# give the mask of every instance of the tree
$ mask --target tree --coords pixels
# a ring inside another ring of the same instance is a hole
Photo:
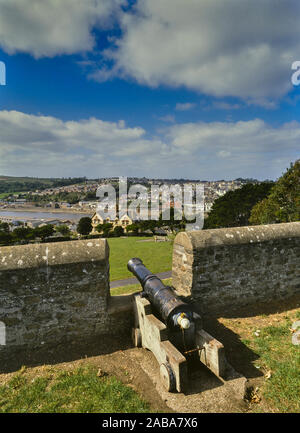
[[[248,225],[251,211],[255,204],[268,196],[273,184],[268,182],[264,182],[256,184],[249,183],[236,190],[227,192],[227,193],[215,201],[209,214],[204,223],[204,229],[243,226]]]
[[[13,232],[13,236],[16,241],[23,240],[27,240],[34,239],[36,236],[36,231],[33,229],[29,227],[17,227]]]
[[[102,233],[103,231],[103,224],[98,224],[95,228],[95,229],[98,233]]]
[[[124,235],[124,229],[120,226],[115,226],[114,230],[113,231],[113,232],[116,237],[120,237],[120,236]]]
[[[105,236],[108,236],[109,232],[110,232],[113,225],[112,223],[104,223],[102,224],[98,224],[95,228],[97,232],[101,233]]]
[[[136,235],[139,233],[140,225],[136,223],[133,223],[127,226],[127,232],[131,232]]]
[[[56,231],[60,233],[64,236],[66,236],[70,235],[70,230],[68,226],[66,225],[60,225],[56,227]]]
[[[12,234],[10,233],[4,232],[6,231],[0,231],[0,244],[8,244],[12,242],[13,240]]]
[[[154,220],[143,220],[137,223],[133,223],[133,225],[136,225],[139,229],[140,227],[141,231],[152,230],[152,232],[157,225],[158,223],[158,221]],[[130,225],[126,228],[128,229],[132,226]]]
[[[102,229],[103,235],[104,237],[108,237],[113,226],[113,224],[111,223],[105,223],[103,224],[102,225]]]
[[[0,231],[2,231],[8,233],[9,233],[10,229],[9,228],[9,224],[6,222],[0,222]]]
[[[96,195],[96,191],[89,191],[89,193],[88,191],[84,197],[84,200],[95,200],[97,199]]]
[[[34,230],[36,235],[37,236],[43,239],[43,240],[48,237],[52,236],[54,232],[54,226],[50,224],[47,224],[47,225],[40,227],[38,227]]]
[[[298,160],[293,164],[291,164],[289,169],[279,178],[272,188],[267,198],[259,202],[252,208],[249,220],[250,224],[264,224],[299,221],[300,219],[300,160]]]
[[[276,212],[277,208],[276,204],[267,198],[266,198],[259,202],[252,208],[250,217],[249,218],[249,223],[252,225],[258,225],[263,224],[276,223]]]
[[[77,232],[82,235],[88,235],[92,230],[92,221],[90,217],[82,217],[79,221],[78,225],[77,226]]]

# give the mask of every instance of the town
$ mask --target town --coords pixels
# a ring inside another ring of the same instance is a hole
[[[55,229],[50,237],[58,239],[63,235],[78,236],[77,227],[80,217],[90,217],[92,221],[92,229],[91,234],[97,234],[96,226],[101,222],[93,223],[98,221],[97,211],[98,199],[95,194],[99,186],[109,184],[114,185],[118,191],[118,177],[95,179],[69,185],[24,191],[19,193],[12,193],[2,194],[0,201],[0,222],[7,223],[10,231],[24,227],[34,229],[52,225]],[[204,185],[204,215],[207,216],[215,200],[230,191],[234,191],[250,181],[246,179],[211,181],[176,179],[149,179],[144,178],[127,178],[128,185],[143,185],[147,190],[149,201],[151,194],[151,186],[156,185],[188,185],[194,188],[198,185]],[[125,216],[126,225],[124,225],[124,215],[120,215],[120,221],[106,221],[114,230],[117,226],[125,229],[125,234],[134,222],[129,216]],[[162,210],[168,206],[177,208],[173,196],[166,204],[164,196],[160,193],[159,204]],[[164,228],[152,227],[154,230],[152,234],[167,234],[171,228],[165,223]],[[29,216],[22,217],[26,211],[30,212]],[[150,234],[150,228],[145,228],[146,234]],[[44,212],[48,213],[47,217],[41,216]],[[114,232],[124,234],[123,230]],[[127,205],[131,199],[129,195]]]

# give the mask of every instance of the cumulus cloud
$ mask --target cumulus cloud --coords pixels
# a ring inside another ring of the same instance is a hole
[[[164,122],[170,123],[174,123],[175,121],[175,117],[172,115],[164,115],[166,116],[162,116],[158,118],[160,120]]]
[[[175,107],[176,110],[179,111],[187,111],[192,109],[195,108],[196,104],[194,103],[177,103]]]
[[[0,111],[1,144],[0,149],[0,173],[9,175],[46,176],[84,176],[91,177],[114,176],[137,176],[206,179],[231,179],[239,177],[276,178],[299,156],[300,122],[293,122],[277,127],[272,126],[259,119],[235,122],[201,122],[169,125],[159,132],[157,136],[150,136],[143,128],[127,126],[124,121],[109,122],[94,118],[74,121],[66,121],[50,116],[38,116],[15,111]]]
[[[32,54],[36,58],[90,51],[95,47],[95,41],[92,31],[94,27],[107,29],[120,13],[120,6],[127,3],[127,0],[87,0],[83,1],[77,0],[28,0],[24,2],[17,0],[0,0],[0,45],[7,53],[24,52]]]
[[[212,104],[212,108],[214,108],[220,110],[236,110],[241,108],[242,106],[241,104],[233,103],[229,103],[222,101],[214,101]]]
[[[197,0],[139,0],[125,11],[121,6],[131,4],[126,0],[27,0],[26,4],[18,0],[0,0],[0,45],[7,53],[26,52],[38,58],[59,55],[97,51],[94,29],[106,30],[116,23],[121,27],[120,37],[109,41],[110,45],[93,64],[89,77],[101,82],[117,76],[134,78],[137,82],[150,86],[168,85],[176,87],[181,86],[215,97],[234,96],[268,108],[274,108],[274,101],[287,93],[291,88],[291,65],[298,57],[300,50],[300,2],[296,0]]]
[[[170,151],[170,160],[175,159],[186,165],[186,170],[195,173],[195,166],[199,166],[199,172],[203,171],[208,178],[226,178],[231,179],[239,177],[256,177],[261,179],[278,177],[281,173],[292,161],[296,160],[299,153],[300,127],[300,122],[290,122],[277,127],[272,126],[260,119],[255,119],[250,121],[226,122],[204,122],[180,124],[172,126],[166,133],[166,137],[172,145]]]
[[[300,4],[298,0],[234,0],[221,1],[217,0],[139,0],[134,10],[122,16],[123,35],[116,43],[116,49],[107,49],[104,54],[107,59],[115,61],[110,75],[132,76],[140,83],[152,86],[163,84],[176,87],[182,85],[194,90],[217,97],[234,96],[266,106],[273,99],[279,98],[291,89],[291,63],[298,58],[300,47],[300,28],[299,24]],[[108,77],[107,69],[99,76]]]
[[[159,140],[145,140],[145,131],[139,127],[127,127],[124,121],[114,122],[107,122],[94,118],[76,121],[63,121],[57,118],[49,116],[37,116],[15,111],[0,111],[1,144],[0,149],[0,172],[16,175],[23,173],[29,176],[69,176],[79,173],[89,175],[99,176],[103,173],[108,176],[114,172],[117,176],[121,166],[130,168],[135,166],[135,158],[146,157],[154,151],[158,152],[163,146]]]

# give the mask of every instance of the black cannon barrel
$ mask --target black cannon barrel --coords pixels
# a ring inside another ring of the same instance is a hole
[[[165,286],[159,278],[151,273],[144,265],[141,259],[137,258],[132,258],[127,265],[128,269],[136,276],[142,286],[144,291],[154,308],[159,314],[167,326],[174,326],[178,325],[177,318],[183,313],[190,320],[192,320],[193,316],[190,306],[177,297],[174,291],[171,287]]]

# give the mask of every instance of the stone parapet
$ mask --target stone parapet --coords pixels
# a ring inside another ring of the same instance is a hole
[[[172,283],[177,292],[182,295],[191,297],[199,303],[200,310],[207,311],[212,311],[216,309],[225,309],[232,306],[240,306],[258,302],[264,302],[274,298],[279,299],[289,297],[300,291],[300,222],[289,223],[209,230],[182,232],[177,235],[174,242],[172,274]]]

